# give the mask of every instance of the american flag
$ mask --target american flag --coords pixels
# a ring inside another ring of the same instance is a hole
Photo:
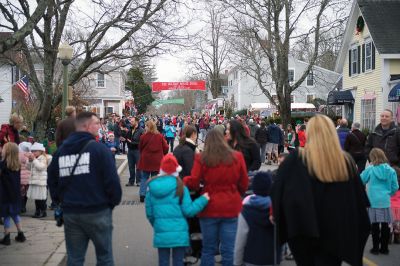
[[[24,76],[15,84],[24,94],[26,99],[30,98],[29,97],[30,92],[29,87],[29,81],[28,77]]]

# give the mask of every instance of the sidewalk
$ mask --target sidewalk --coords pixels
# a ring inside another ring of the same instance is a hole
[[[23,243],[19,243],[14,240],[17,232],[15,226],[12,227],[11,236],[11,245],[9,246],[0,245],[0,265],[6,265],[21,266],[25,265],[34,266],[58,266],[63,260],[66,254],[66,251],[64,237],[64,227],[57,227],[54,218],[54,212],[49,210],[47,212],[47,217],[42,219],[31,218],[35,209],[33,200],[28,200],[26,215],[22,215],[22,226],[27,239],[27,241]],[[117,158],[118,174],[121,174],[127,165],[126,155],[118,155]],[[0,233],[0,237],[3,238],[3,233]],[[50,198],[47,203],[50,204]]]

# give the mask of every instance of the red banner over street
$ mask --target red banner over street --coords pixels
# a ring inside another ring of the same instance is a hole
[[[199,81],[194,81],[174,82],[153,82],[152,85],[152,92],[158,92],[168,90],[196,90],[205,91],[206,89],[206,82],[203,80],[197,80]]]

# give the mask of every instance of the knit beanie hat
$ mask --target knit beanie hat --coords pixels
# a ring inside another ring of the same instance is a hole
[[[177,160],[173,154],[172,153],[168,153],[168,154],[164,156],[161,162],[160,173],[160,175],[169,175],[178,176],[180,171],[182,171],[182,167],[178,164]]]
[[[254,176],[252,182],[252,186],[254,194],[261,196],[269,196],[270,192],[270,191],[272,180],[271,174],[268,170],[268,172],[264,172],[260,171]]]
[[[30,150],[33,151],[45,151],[45,148],[43,144],[41,143],[36,142],[31,146]]]
[[[30,142],[21,142],[19,145],[19,150],[22,152],[29,152],[32,145]]]

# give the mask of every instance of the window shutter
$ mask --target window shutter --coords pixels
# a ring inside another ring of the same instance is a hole
[[[351,48],[349,51],[349,62],[348,66],[349,70],[349,76],[351,76],[352,72],[352,62],[351,57],[352,53],[351,52]]]
[[[361,69],[360,65],[361,61],[360,62],[361,47],[359,46],[357,47],[358,51],[358,65],[357,66],[358,72],[359,74]]]
[[[365,44],[362,44],[362,64],[361,62],[362,69],[363,74],[365,71]]]
[[[375,69],[375,47],[373,42],[371,42],[371,47],[372,45],[371,49],[372,47],[372,69]]]

